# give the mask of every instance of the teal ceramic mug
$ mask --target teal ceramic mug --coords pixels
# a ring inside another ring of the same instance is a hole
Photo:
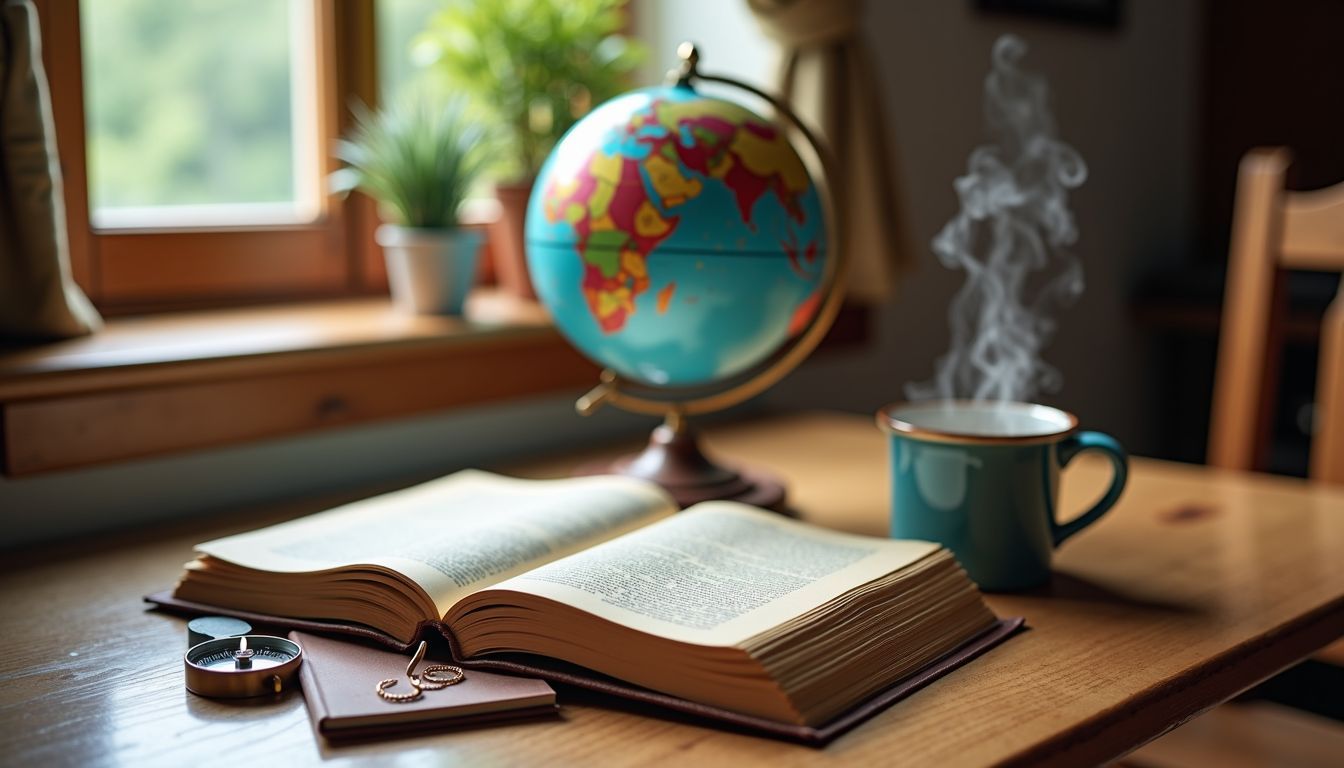
[[[1127,455],[1120,443],[1105,433],[1079,430],[1075,415],[1052,407],[1026,403],[948,400],[889,405],[878,412],[878,425],[890,435],[892,483],[892,537],[936,541],[949,548],[974,580],[985,590],[1006,591],[1032,587],[1049,580],[1052,549],[1102,516],[1119,499],[1127,478]],[[1072,520],[1060,523],[1056,512],[1060,471],[1075,455],[1086,450],[1095,450],[1109,457],[1114,471],[1110,486],[1098,503]]]

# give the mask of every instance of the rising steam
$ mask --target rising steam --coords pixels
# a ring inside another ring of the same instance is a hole
[[[976,148],[968,158],[968,172],[954,183],[962,208],[932,241],[932,247],[945,267],[966,270],[966,281],[949,308],[952,347],[940,360],[931,382],[906,384],[906,397],[915,400],[935,397],[1030,401],[1040,392],[1058,390],[1061,375],[1039,356],[1054,331],[1054,323],[1048,312],[1052,305],[1070,303],[1084,290],[1081,263],[1061,249],[1076,242],[1078,233],[1068,204],[1068,190],[1084,183],[1087,167],[1075,149],[1056,138],[1054,121],[1047,104],[1048,86],[1042,77],[1019,70],[1018,64],[1028,48],[1021,39],[1007,34],[996,41],[992,55],[993,68],[984,82],[984,110],[992,142]]]

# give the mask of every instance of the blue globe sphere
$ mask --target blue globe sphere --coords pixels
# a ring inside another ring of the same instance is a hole
[[[807,325],[821,301],[826,267],[826,233],[818,190],[783,129],[736,103],[678,85],[637,90],[604,103],[583,119],[559,142],[538,176],[526,218],[527,260],[535,290],[563,334],[586,356],[630,379],[657,386],[689,386],[721,381],[757,366]]]

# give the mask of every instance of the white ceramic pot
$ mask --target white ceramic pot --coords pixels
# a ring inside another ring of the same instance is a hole
[[[482,236],[479,231],[462,229],[429,229],[384,225],[375,232],[375,239],[384,251],[391,295],[395,305],[403,311],[416,314],[462,315],[465,300],[475,281]]]

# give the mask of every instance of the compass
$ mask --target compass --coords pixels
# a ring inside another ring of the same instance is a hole
[[[297,643],[284,638],[262,635],[244,635],[208,640],[193,646],[184,654],[186,688],[197,695],[215,698],[242,698],[278,694],[297,685],[295,675],[302,662],[302,649]]]

